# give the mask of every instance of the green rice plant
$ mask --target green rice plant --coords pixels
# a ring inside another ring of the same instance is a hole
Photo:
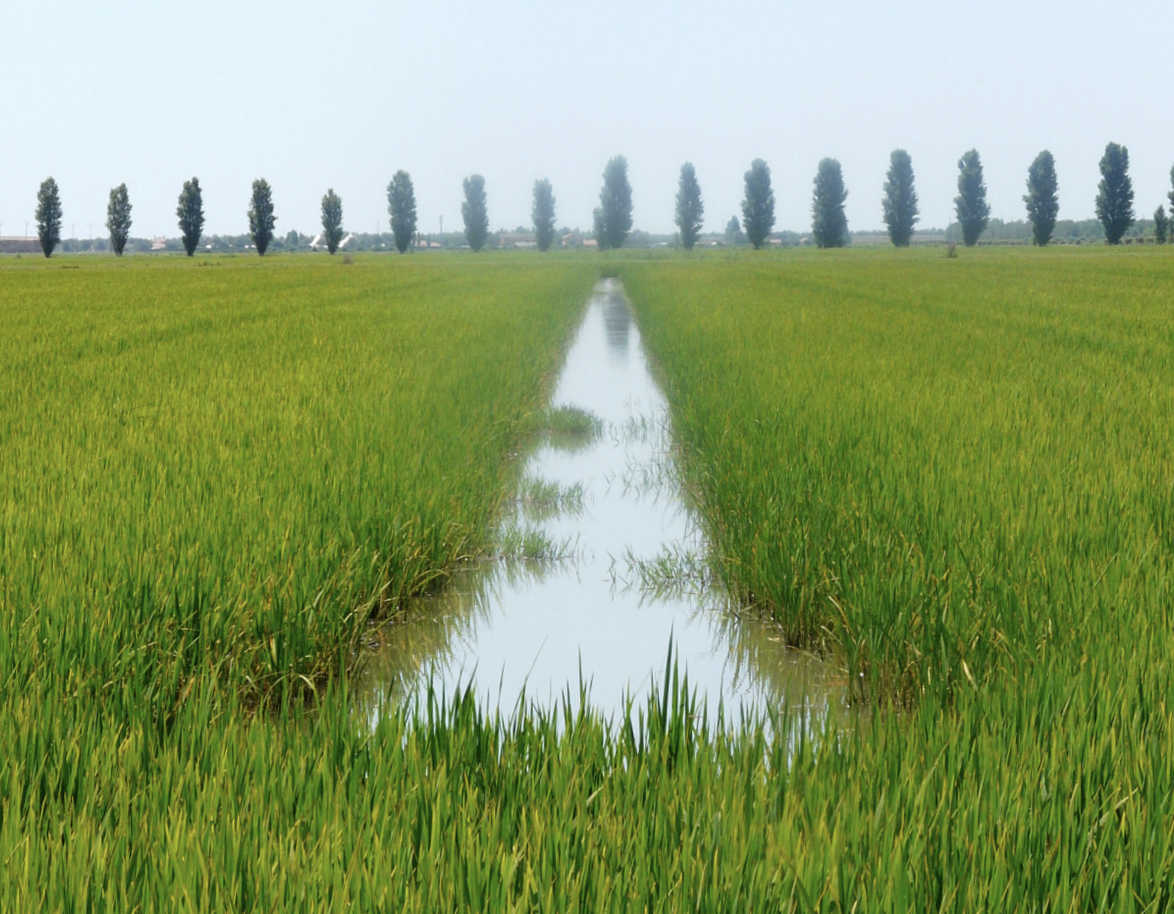
[[[539,528],[527,523],[510,523],[503,527],[497,534],[494,554],[498,557],[511,560],[520,560],[530,562],[556,562],[573,558],[575,553],[575,542],[570,539],[556,540]]]
[[[618,559],[613,558],[610,571],[613,581],[627,587],[636,587],[654,597],[677,597],[706,590],[715,584],[712,565],[709,558],[679,544],[664,545],[660,553],[651,558],[638,557],[629,547]]]
[[[519,484],[517,498],[518,506],[524,511],[527,518],[538,521],[558,515],[565,514],[574,516],[580,514],[584,507],[584,488],[581,481],[568,486],[531,476],[526,476]]]
[[[1163,291],[1164,261],[1141,253],[1113,257],[1099,251],[981,251],[953,263],[923,252],[850,252],[755,262],[628,263],[620,269],[647,343],[664,372],[684,466],[722,560],[722,574],[741,599],[773,610],[788,640],[828,651],[844,663],[861,696],[871,699],[871,723],[790,763],[775,820],[794,824],[785,841],[795,910],[1162,910],[1170,906],[1174,788],[1171,653],[1173,465],[1170,444],[1174,319]]]
[[[571,405],[548,408],[540,414],[537,421],[538,429],[544,443],[557,449],[572,452],[584,449],[595,443],[603,432],[604,422],[588,410]]]
[[[1157,257],[1107,259],[1098,252],[1027,257],[1025,252],[977,252],[964,263],[943,263],[917,251],[887,258],[868,252],[756,264],[697,261],[627,265],[622,272],[646,339],[665,374],[688,477],[702,504],[729,583],[746,599],[771,605],[797,644],[830,635],[853,670],[866,672],[874,693],[910,698],[938,690],[945,699],[976,682],[1013,676],[1047,650],[1090,637],[1128,643],[1133,631],[1118,609],[1127,604],[1143,615],[1164,617],[1170,600],[1166,536],[1172,469],[1166,419],[1173,401],[1163,380],[1174,360],[1162,332],[1170,319],[1157,279],[1165,265]]]
[[[314,258],[178,260],[88,261],[67,272],[26,260],[0,263],[0,862],[0,910],[352,911],[399,910],[1165,911],[1174,897],[1174,643],[1172,632],[1171,316],[1161,253],[978,250],[950,262],[935,252],[833,251],[605,260],[623,278],[665,379],[682,466],[736,592],[778,616],[781,636],[836,652],[873,697],[853,723],[808,704],[799,715],[712,725],[723,711],[700,706],[670,653],[656,695],[611,722],[591,710],[587,687],[557,708],[486,714],[470,692],[353,713],[346,671],[376,617],[488,549],[558,351],[594,278],[595,258],[357,258],[345,271]]]
[[[509,473],[508,458],[594,277],[580,268],[505,273],[500,266],[458,271],[359,259],[343,274],[313,260],[275,261],[273,267],[214,258],[219,270],[192,270],[175,261],[96,262],[69,274],[22,267],[5,271],[0,396],[7,460],[0,478],[0,590],[14,644],[60,662],[84,682],[108,682],[126,668],[153,669],[171,692],[208,673],[237,682],[259,698],[286,681],[315,682],[333,671],[368,620],[437,581],[453,563],[485,546]]]

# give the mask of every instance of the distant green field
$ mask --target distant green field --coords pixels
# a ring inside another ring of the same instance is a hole
[[[1170,445],[1174,384],[1174,252],[1141,250],[859,250],[683,255],[358,257],[351,266],[326,257],[0,261],[0,910],[404,910],[1165,911],[1174,904],[1174,539],[1174,465]],[[843,660],[867,705],[861,725],[792,750],[753,725],[711,737],[678,685],[610,730],[590,715],[529,714],[514,723],[482,719],[468,695],[411,721],[389,708],[374,733],[348,710],[346,669],[368,621],[483,546],[511,478],[510,454],[526,434],[580,308],[601,271],[621,275],[669,397],[682,468],[697,494],[732,588],[775,612],[792,639]]]

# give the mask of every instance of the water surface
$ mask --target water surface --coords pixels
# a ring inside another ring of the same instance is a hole
[[[550,406],[583,408],[602,420],[602,434],[577,442],[551,436],[526,457],[522,478],[554,484],[563,497],[538,505],[521,498],[503,522],[506,529],[529,529],[562,546],[561,560],[478,562],[440,595],[418,600],[382,631],[383,646],[370,657],[357,689],[369,708],[388,694],[410,702],[429,681],[450,695],[470,683],[486,708],[512,712],[524,688],[527,704],[554,705],[568,694],[576,705],[581,681],[588,684],[591,705],[614,718],[628,696],[642,705],[649,689],[662,682],[670,639],[678,666],[713,713],[720,701],[734,720],[741,710],[821,716],[845,702],[842,673],[808,654],[787,648],[775,625],[740,614],[708,572],[708,545],[698,517],[680,485],[671,455],[671,432],[666,403],[651,374],[640,336],[618,282],[606,281],[598,286],[567,356]]]

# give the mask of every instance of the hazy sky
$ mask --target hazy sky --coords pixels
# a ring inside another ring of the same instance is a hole
[[[178,235],[174,210],[184,179],[200,177],[209,233],[245,233],[251,181],[265,176],[273,188],[279,231],[317,232],[320,198],[330,186],[342,197],[346,229],[387,230],[386,185],[398,168],[414,179],[421,231],[460,229],[461,179],[475,171],[485,175],[491,228],[529,225],[533,181],[547,176],[554,186],[558,224],[589,228],[607,158],[620,152],[628,158],[636,227],[670,232],[680,164],[694,162],[706,207],[706,229],[719,230],[740,208],[744,171],[760,156],[772,167],[779,229],[809,230],[812,181],[820,158],[833,155],[843,163],[851,229],[882,228],[880,197],[891,150],[904,146],[912,155],[924,226],[945,226],[952,218],[959,155],[974,146],[982,156],[994,217],[1019,219],[1028,164],[1045,147],[1057,158],[1061,218],[1092,217],[1101,154],[1108,140],[1128,146],[1139,217],[1166,200],[1174,154],[1174,2],[1167,0],[954,3],[934,1],[615,0],[458,2],[215,0],[193,3],[59,0],[11,5],[0,27],[0,58],[6,88],[0,95],[0,233],[32,233],[37,186],[51,174],[61,186],[65,235],[103,235],[108,190],[124,180],[131,191],[135,236]]]

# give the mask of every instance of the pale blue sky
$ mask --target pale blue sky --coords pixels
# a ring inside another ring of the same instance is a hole
[[[958,156],[973,146],[982,154],[994,217],[1020,219],[1027,166],[1043,147],[1056,155],[1063,218],[1091,218],[1101,153],[1109,140],[1129,147],[1138,214],[1147,216],[1166,198],[1174,156],[1174,4],[1169,0],[948,3],[941,0],[808,2],[593,0],[587,2],[350,0],[344,3],[210,0],[196,3],[61,0],[51,4],[10,4],[0,28],[0,58],[6,89],[0,96],[0,233],[32,232],[37,187],[50,174],[61,186],[66,235],[103,235],[108,189],[125,180],[131,193],[135,236],[176,235],[175,201],[185,178],[201,178],[209,233],[244,233],[251,181],[263,175],[273,187],[279,230],[317,231],[321,195],[331,186],[343,198],[345,227],[356,231],[387,229],[386,184],[399,167],[413,175],[422,231],[460,228],[461,179],[474,171],[485,175],[492,228],[529,224],[532,183],[544,175],[553,182],[559,224],[589,227],[606,160],[618,152],[628,156],[637,228],[669,232],[681,162],[694,162],[706,205],[706,228],[717,230],[740,208],[743,174],[756,156],[772,166],[779,228],[809,230],[812,179],[821,156],[836,156],[843,163],[850,228],[881,228],[880,194],[891,150],[904,146],[912,155],[924,226],[945,226],[952,217]]]

